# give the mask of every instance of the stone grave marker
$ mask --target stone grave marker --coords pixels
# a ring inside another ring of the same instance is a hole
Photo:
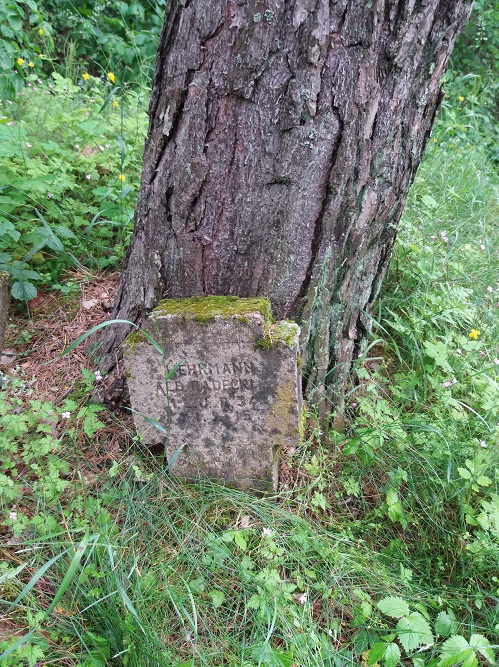
[[[131,334],[124,345],[125,367],[137,431],[147,445],[165,444],[168,460],[178,453],[170,468],[174,474],[185,479],[206,478],[244,489],[271,490],[277,489],[279,452],[283,445],[296,446],[300,438],[301,386],[297,363],[299,326],[288,321],[272,325],[270,303],[265,298],[239,299],[235,297],[195,297],[188,299],[165,300],[149,316],[142,330]],[[163,354],[145,337],[143,330],[162,347]],[[168,437],[152,423],[160,423],[169,433]]]

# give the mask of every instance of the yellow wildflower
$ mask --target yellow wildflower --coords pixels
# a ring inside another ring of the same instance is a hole
[[[35,66],[35,64],[31,61],[29,61],[28,65],[30,68],[34,68]]]
[[[45,56],[41,53],[39,54],[38,55],[39,58],[43,58]]]
[[[43,36],[45,32],[44,29],[40,28],[38,31],[39,35],[42,36]]]
[[[120,106],[118,101],[117,100],[113,100],[113,105],[114,107],[118,107]]]
[[[107,75],[108,79],[113,83],[115,83],[116,79],[115,74],[112,72],[108,72]]]
[[[20,66],[22,66],[24,63],[25,62],[23,58],[19,57],[16,61],[16,63]]]
[[[458,96],[460,97],[458,98],[460,102],[462,102],[466,99],[462,96]]]
[[[82,78],[86,81],[88,81],[90,79],[90,75],[86,72],[84,74],[83,72]]]
[[[476,329],[472,329],[469,334],[469,337],[474,339],[477,340],[480,335],[481,332],[480,331]]]
[[[121,180],[123,183],[126,179],[126,178],[124,174],[120,174],[118,177],[120,181]]]

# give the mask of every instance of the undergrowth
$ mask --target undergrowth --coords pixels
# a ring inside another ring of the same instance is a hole
[[[193,666],[198,665],[291,666],[351,665],[383,659],[387,666],[396,665],[402,655],[415,656],[422,651],[443,666],[446,658],[467,651],[471,660],[478,654],[491,661],[493,650],[484,634],[463,625],[451,603],[436,593],[430,594],[395,561],[373,551],[370,539],[347,536],[344,530],[323,528],[291,507],[212,484],[182,485],[167,476],[160,466],[130,453],[113,454],[97,474],[74,456],[74,437],[83,430],[88,439],[83,451],[99,448],[98,432],[105,425],[94,416],[103,408],[95,405],[91,415],[84,407],[73,413],[31,400],[22,414],[15,411],[28,387],[21,381],[9,382],[1,397],[6,436],[3,451],[11,462],[3,479],[12,481],[10,496],[3,496],[7,515],[2,521],[4,534],[13,534],[0,567],[3,616],[18,633],[17,642],[0,642],[5,666],[33,665],[44,658],[64,665],[95,666],[108,664]],[[46,445],[27,450],[20,435]]]
[[[357,380],[348,397],[345,431],[323,434],[312,418],[312,441],[294,453],[294,465],[299,471],[293,494],[303,512],[329,526],[340,527],[352,540],[362,536],[385,562],[398,562],[402,577],[443,598],[469,626],[496,637],[499,626],[499,290],[498,272],[499,242],[497,223],[499,179],[483,151],[470,143],[448,138],[444,122],[438,122],[428,151],[413,186],[401,224],[391,268],[373,316],[373,339],[355,370]]]
[[[141,163],[141,154],[147,118],[144,109],[144,90],[117,86],[89,75],[74,82],[54,72],[47,81],[29,74],[26,88],[13,101],[6,100],[0,120],[0,269],[12,274],[12,294],[15,299],[29,301],[37,296],[37,287],[47,285],[65,291],[65,285],[60,283],[61,273],[69,267],[84,267],[88,270],[114,267],[121,258],[130,236]]]
[[[110,420],[103,407],[86,402],[97,376],[84,370],[83,391],[58,405],[37,399],[35,383],[21,373],[0,377],[0,585],[0,662],[7,667],[44,664],[80,667],[166,665],[185,667],[221,665],[239,667],[378,666],[450,667],[494,664],[499,624],[499,337],[497,119],[497,50],[493,37],[497,10],[480,1],[476,21],[465,33],[446,82],[448,94],[404,213],[389,275],[373,316],[373,339],[357,363],[342,430],[327,430],[310,411],[307,439],[289,456],[287,481],[276,498],[259,499],[212,484],[180,484],[136,445],[109,449],[104,436]],[[89,271],[117,267],[130,237],[146,123],[145,91],[164,2],[90,2],[81,4],[8,0],[0,4],[0,206],[0,268],[13,276],[13,297],[27,303],[41,286],[69,294],[79,286],[62,278],[72,264]],[[134,442],[123,430],[123,442]]]

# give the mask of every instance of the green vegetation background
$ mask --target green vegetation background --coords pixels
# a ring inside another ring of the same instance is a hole
[[[0,376],[0,608],[8,627],[20,630],[13,640],[0,624],[0,662],[7,667],[46,664],[98,667],[105,665],[290,667],[361,665],[444,667],[494,664],[499,628],[499,439],[498,124],[498,4],[477,1],[471,23],[458,42],[446,80],[446,98],[406,207],[389,275],[374,313],[372,339],[356,366],[343,431],[325,429],[310,408],[307,439],[290,456],[291,477],[276,499],[257,499],[214,485],[182,485],[169,477],[162,461],[152,460],[129,435],[132,449],[103,451],[110,415],[88,399],[99,374],[83,371],[80,392],[57,405],[38,399],[23,372]],[[129,240],[139,180],[151,73],[165,2],[78,2],[0,0],[0,268],[13,276],[13,296],[21,309],[43,287],[79,301],[79,285],[70,272],[117,269]],[[89,471],[86,460],[98,455],[105,463],[97,476]]]

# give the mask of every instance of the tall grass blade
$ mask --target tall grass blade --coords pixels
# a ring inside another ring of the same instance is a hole
[[[105,100],[102,106],[97,113],[99,114],[103,112],[104,110],[112,100],[116,92],[120,90],[120,86],[116,86],[110,91]]]
[[[0,660],[3,660],[15,650],[21,646],[37,631],[43,621],[51,614],[68,588],[79,566],[89,542],[94,542],[99,536],[98,534],[90,535],[88,530],[77,548],[67,571],[51,603],[37,624],[25,635],[20,638],[0,655]],[[14,606],[26,596],[30,592],[41,577],[58,559],[68,553],[68,548],[64,552],[53,558],[39,570],[26,586],[13,604],[11,605]]]

